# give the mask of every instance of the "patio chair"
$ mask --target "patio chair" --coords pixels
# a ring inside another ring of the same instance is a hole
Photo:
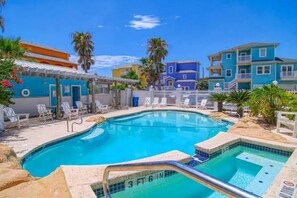
[[[158,106],[159,104],[159,98],[158,97],[154,97],[154,99],[152,105],[153,106]]]
[[[145,100],[144,106],[146,107],[151,105],[151,98],[150,97],[146,97]]]
[[[16,114],[13,109],[9,107],[5,107],[3,110],[6,118],[7,116],[8,120],[9,118],[10,124],[15,125],[20,129],[22,124],[29,126],[29,115],[28,113],[24,114]]]
[[[277,124],[276,131],[280,133],[288,133],[292,134],[292,136],[296,138],[297,136],[297,112],[284,112],[278,111],[277,114]],[[285,115],[294,116],[294,118],[292,120],[286,117],[285,116]],[[286,127],[287,128],[283,128],[281,127],[282,125]]]
[[[53,114],[51,110],[47,109],[45,104],[37,104],[37,108],[39,115],[39,117],[41,120],[42,118],[45,123],[47,119],[49,119],[53,120]]]
[[[106,113],[109,112],[109,106],[107,105],[100,104],[102,103],[98,100],[95,100],[96,107],[96,111],[98,114],[98,112],[102,113]]]
[[[181,107],[187,108],[191,107],[189,105],[190,99],[188,98],[186,98],[182,104],[181,102]]]
[[[197,104],[197,108],[203,109],[207,109],[206,105],[207,103],[207,99],[202,99],[200,104],[201,105]]]
[[[161,101],[159,105],[162,106],[167,106],[167,98],[165,97],[164,96],[161,100]]]
[[[83,114],[87,114],[88,112],[88,110],[87,105],[82,105],[84,104],[80,101],[76,101],[76,105],[78,109],[79,113]]]
[[[68,102],[63,102],[61,106],[64,112],[64,117],[70,120],[73,119],[75,119],[79,117],[78,110],[79,109],[76,109],[70,108],[70,106]]]

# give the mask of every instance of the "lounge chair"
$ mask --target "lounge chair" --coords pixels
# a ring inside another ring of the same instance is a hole
[[[204,109],[208,109],[206,108],[207,100],[208,99],[202,99],[200,104],[201,105],[197,104],[197,108]]]
[[[189,104],[190,100],[189,98],[186,98],[182,104],[181,102],[181,107],[188,108],[189,108]]]
[[[151,105],[151,98],[150,97],[146,97],[145,100],[144,106],[146,107]]]
[[[293,137],[297,138],[297,112],[284,112],[278,111],[277,114],[277,126],[276,131],[280,133],[291,133]],[[290,115],[295,117],[293,118],[295,119],[291,120],[283,115]],[[285,130],[283,130],[285,129],[280,127],[283,125],[287,128]]]
[[[152,105],[153,106],[158,106],[159,104],[159,98],[158,97],[154,97],[154,99]]]
[[[16,125],[18,128],[19,130],[23,124],[28,126],[29,124],[29,115],[28,113],[24,114],[16,114],[13,109],[9,107],[5,107],[3,110],[5,115],[10,121],[10,122],[12,125]]]
[[[49,119],[53,120],[53,114],[51,110],[49,109],[47,109],[45,104],[37,104],[37,108],[39,115],[39,117],[41,120],[42,118],[45,123],[47,119]]]
[[[161,100],[161,101],[159,105],[162,106],[167,106],[167,98],[165,97],[164,96]]]
[[[76,105],[79,111],[79,113],[83,114],[87,114],[88,113],[88,109],[86,105],[82,105],[84,104],[80,101],[76,101]]]
[[[98,114],[98,112],[102,113],[106,113],[109,112],[109,107],[110,106],[101,104],[101,102],[97,100],[95,100],[96,107],[96,111]]]
[[[61,106],[64,112],[64,117],[70,120],[73,119],[75,119],[79,117],[78,111],[80,110],[76,109],[70,108],[70,106],[68,102],[63,102]]]

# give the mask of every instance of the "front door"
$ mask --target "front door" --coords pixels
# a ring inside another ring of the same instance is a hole
[[[72,97],[73,107],[77,108],[76,101],[80,101],[80,86],[72,86]]]

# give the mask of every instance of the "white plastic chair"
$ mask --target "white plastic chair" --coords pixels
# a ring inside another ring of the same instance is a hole
[[[297,112],[284,112],[278,111],[277,114],[277,126],[276,131],[280,133],[291,133],[293,137],[297,138]],[[291,120],[284,116],[285,115],[294,115],[294,119],[292,120]],[[283,125],[286,126],[286,130],[282,130],[284,129],[280,127]]]
[[[79,117],[78,110],[79,109],[76,109],[70,108],[70,106],[68,102],[63,102],[61,106],[64,112],[64,117],[70,120],[73,119],[75,119]]]
[[[76,101],[76,105],[79,111],[79,113],[83,114],[87,114],[88,113],[88,109],[86,105],[82,105],[84,104],[80,101]]]
[[[206,106],[207,103],[207,99],[202,99],[200,105],[198,103],[197,108],[206,109],[207,109]]]
[[[168,98],[165,97],[161,98],[161,101],[159,105],[162,106],[167,106],[167,99]]]
[[[158,97],[154,97],[154,99],[152,105],[153,106],[158,106],[159,102],[159,98]]]
[[[151,105],[151,98],[150,97],[146,97],[145,100],[144,106],[146,107]]]
[[[12,125],[16,125],[20,130],[21,125],[24,124],[28,126],[29,124],[29,115],[28,113],[24,114],[16,114],[13,109],[9,107],[5,107],[3,110],[5,115],[10,121],[10,122]]]
[[[186,98],[182,104],[180,105],[185,108],[189,108],[189,104],[190,100],[189,98]]]
[[[106,113],[109,112],[109,107],[110,106],[101,104],[101,102],[97,100],[95,100],[96,107],[96,111],[98,114],[98,112],[102,113]]]
[[[45,123],[47,119],[49,119],[53,120],[53,118],[52,111],[48,109],[47,109],[45,104],[37,104],[37,109],[39,114],[39,118],[44,120]]]

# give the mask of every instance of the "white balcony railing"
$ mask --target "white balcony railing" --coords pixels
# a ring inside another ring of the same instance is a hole
[[[297,71],[289,71],[285,72],[281,72],[280,77],[281,75],[281,79],[296,79],[297,81]]]
[[[246,62],[250,62],[251,60],[251,55],[239,55],[237,59],[237,62],[242,63]]]
[[[237,79],[242,80],[246,80],[251,79],[251,73],[239,73],[241,74],[237,74],[236,78],[237,76]]]
[[[215,61],[211,62],[210,68],[211,67],[221,67],[222,65],[222,61]]]

